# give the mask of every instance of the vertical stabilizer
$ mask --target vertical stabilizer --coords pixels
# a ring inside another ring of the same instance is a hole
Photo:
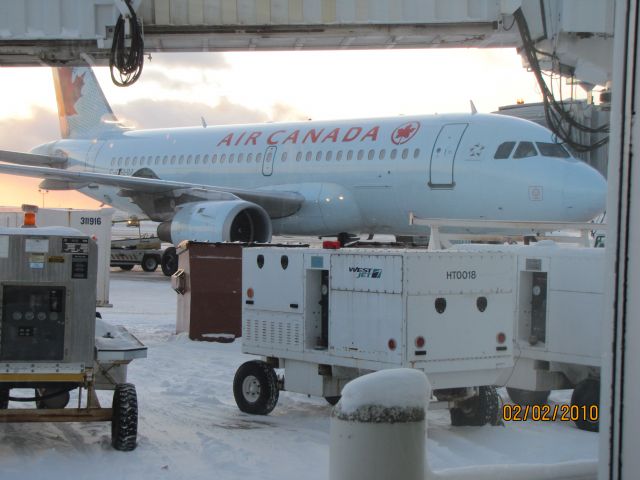
[[[61,133],[62,138],[90,138],[108,131],[121,131],[116,118],[103,93],[91,68],[87,67],[59,67],[52,69],[57,102]]]

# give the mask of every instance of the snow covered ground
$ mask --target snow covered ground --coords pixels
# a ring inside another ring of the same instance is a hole
[[[0,424],[0,479],[28,479],[65,480],[72,477],[87,479],[246,479],[311,480],[328,478],[329,461],[329,419],[331,408],[324,400],[282,391],[277,407],[269,416],[255,417],[239,412],[233,399],[232,382],[236,367],[252,357],[241,354],[239,342],[224,344],[191,341],[183,335],[175,335],[176,298],[168,279],[160,273],[144,273],[137,268],[130,273],[112,269],[110,299],[114,307],[101,309],[103,318],[110,323],[124,325],[148,347],[148,358],[134,361],[129,368],[129,381],[137,386],[139,405],[139,432],[137,449],[131,452],[118,452],[110,448],[110,423],[70,424]],[[510,423],[496,427],[451,427],[447,411],[428,412],[427,462],[437,478],[558,478],[594,478],[598,452],[597,434],[580,431],[571,423]],[[552,393],[551,402],[564,403],[569,402],[570,391]],[[110,394],[100,394],[103,404],[110,404]],[[31,396],[29,391],[13,391],[13,395]]]

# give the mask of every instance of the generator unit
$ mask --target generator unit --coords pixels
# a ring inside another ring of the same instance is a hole
[[[112,421],[112,440],[115,448],[126,451],[135,447],[137,418],[135,390],[133,385],[122,383],[126,378],[126,365],[131,359],[146,355],[146,348],[130,336],[119,341],[118,348],[111,348],[108,338],[115,338],[109,329],[123,337],[123,332],[101,325],[101,342],[96,342],[96,309],[97,244],[80,231],[66,227],[28,228],[0,228],[0,410],[0,421]],[[95,391],[98,382],[101,388],[115,389],[112,409],[100,408]],[[81,398],[79,394],[77,409],[65,409],[70,397],[69,392],[75,388],[86,389],[87,397],[85,408],[81,408]],[[35,401],[37,409],[8,409],[9,401]],[[36,392],[34,397],[11,397],[12,389],[26,389]],[[106,339],[102,330],[109,331]]]
[[[511,369],[515,302],[515,257],[510,253],[460,253],[418,250],[271,248],[245,248],[243,255],[243,303],[242,322],[243,352],[263,356],[264,360],[247,362],[238,369],[234,382],[234,395],[240,410],[265,415],[275,407],[280,389],[324,397],[331,403],[337,402],[342,388],[348,381],[369,372],[388,368],[407,367],[419,369],[426,373],[438,399],[450,406],[452,422],[456,425],[494,423],[498,420],[498,400],[493,386],[502,373]],[[273,368],[284,368],[284,378],[278,379]]]

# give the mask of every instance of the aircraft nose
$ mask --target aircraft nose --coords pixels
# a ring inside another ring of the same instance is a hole
[[[566,173],[563,191],[563,203],[565,208],[576,221],[588,221],[605,211],[606,207],[607,187],[606,179],[596,170],[585,163],[581,162],[575,164],[571,164]]]

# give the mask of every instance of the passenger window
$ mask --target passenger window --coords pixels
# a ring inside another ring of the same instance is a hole
[[[180,155],[178,162],[179,164],[183,164],[184,162],[184,155]]]
[[[535,142],[539,150],[541,155],[549,157],[564,158],[568,158],[571,156],[567,151],[561,144],[553,143]]]
[[[195,164],[199,164],[200,159],[200,155],[196,155],[194,161]]]
[[[327,161],[331,161],[333,154],[333,152],[332,151],[328,151],[326,154],[325,159]]]
[[[171,161],[170,162],[172,165],[175,164],[176,160],[176,156],[174,154],[171,158]]]
[[[220,164],[221,164],[225,163],[226,159],[226,154],[222,154],[220,157]]]
[[[111,161],[111,165],[114,166],[116,162],[116,161],[115,157],[112,157]]]
[[[256,163],[261,163],[262,159],[262,153],[258,153],[256,156]]]
[[[380,150],[379,154],[379,158],[380,160],[384,160],[385,156],[385,150],[383,149],[381,150]]]
[[[251,153],[250,152],[247,156],[247,163],[251,163],[253,159],[253,154]]]
[[[203,163],[205,163],[205,164],[209,162],[209,156],[208,154],[203,157]],[[215,153],[214,156],[215,158]]]
[[[218,157],[217,159],[217,154],[213,154],[211,160],[212,163],[217,163]],[[205,158],[204,163],[207,163],[207,158],[205,155]]]
[[[244,159],[244,155],[243,153],[239,153],[238,156],[237,161],[238,163],[242,163]]]
[[[368,159],[372,161],[375,156],[375,151],[372,149],[370,149],[368,153]]]
[[[397,156],[397,149],[393,148],[390,154],[390,159],[395,160]]]
[[[312,157],[312,152],[308,151],[306,154],[306,161],[310,161]]]
[[[349,150],[347,154],[347,160],[351,160],[353,157],[353,151],[351,150]]]
[[[134,166],[137,165],[137,157],[133,157],[132,161],[132,165]]]
[[[402,159],[407,159],[408,155],[409,152],[407,148],[404,148],[402,151]]]
[[[281,156],[281,162],[286,162],[287,156],[287,152],[283,152]]]
[[[298,152],[296,156],[296,160],[297,162],[301,161],[302,156],[302,152]]]
[[[413,158],[416,159],[419,157],[420,153],[420,150],[421,149],[418,148],[414,149],[414,151]]]
[[[186,162],[187,164],[191,164],[192,160],[192,155],[189,155],[187,158]]]
[[[320,161],[322,157],[322,151],[318,151],[316,155],[316,161]]]
[[[494,159],[505,159],[509,158],[514,147],[516,142],[505,142],[500,144],[496,151],[495,156],[494,154]]]
[[[166,165],[168,162],[168,156],[164,155],[166,156],[164,156],[162,161],[163,165]]]
[[[513,158],[518,159],[530,157],[539,155],[535,147],[532,142],[520,142],[517,147],[514,154]]]
[[[357,160],[362,160],[364,156],[364,150],[359,150],[357,156]]]
[[[341,161],[343,153],[341,149],[339,152],[338,150],[336,157],[336,161]]]
[[[130,157],[126,157],[125,162],[125,166],[129,166],[130,162]]]
[[[233,154],[233,153],[229,155],[229,162],[230,164],[234,162],[235,154]]]

